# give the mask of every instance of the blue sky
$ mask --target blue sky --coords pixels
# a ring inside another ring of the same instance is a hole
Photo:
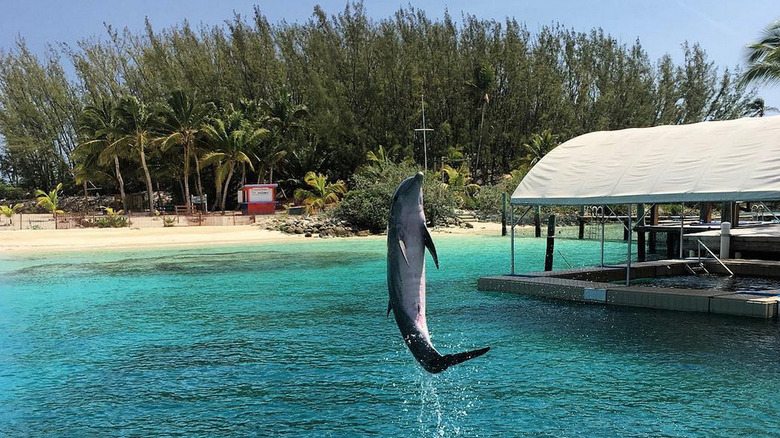
[[[699,42],[720,69],[743,64],[744,46],[757,38],[763,28],[780,17],[778,0],[711,1],[697,0],[537,0],[533,1],[459,0],[438,3],[414,1],[367,1],[364,5],[369,15],[376,19],[388,17],[400,7],[408,5],[425,10],[430,18],[440,18],[447,9],[456,20],[464,13],[487,19],[502,20],[506,17],[514,17],[534,33],[542,26],[556,22],[583,32],[599,26],[622,42],[630,44],[638,38],[653,61],[668,52],[678,63],[682,57],[680,46],[684,41]],[[73,44],[80,39],[105,33],[103,22],[119,28],[142,29],[144,18],[148,16],[156,29],[189,20],[193,24],[203,23],[216,24],[230,18],[234,11],[250,16],[256,3],[273,24],[280,21],[303,22],[310,17],[315,4],[320,4],[327,13],[334,14],[342,10],[347,2],[343,0],[228,1],[210,0],[140,0],[108,1],[86,0],[0,0],[0,48],[8,50],[20,34],[35,52],[42,53],[47,43],[63,42]],[[759,93],[771,106],[780,107],[780,86],[759,88]]]

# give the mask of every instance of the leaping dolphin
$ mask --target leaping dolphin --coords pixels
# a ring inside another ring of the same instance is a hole
[[[423,173],[419,172],[415,176],[405,179],[396,190],[392,201],[388,225],[388,241],[387,274],[389,294],[388,314],[393,311],[398,326],[406,344],[415,358],[425,370],[431,373],[439,373],[451,366],[479,356],[487,352],[491,347],[455,354],[441,355],[432,344],[427,326],[425,312],[425,248],[427,247],[438,269],[438,259],[434,244],[425,224],[425,218],[423,210],[422,189]]]

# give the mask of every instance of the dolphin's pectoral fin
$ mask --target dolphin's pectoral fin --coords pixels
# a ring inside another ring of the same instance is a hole
[[[387,316],[389,319],[389,315],[392,309],[392,303],[389,299],[388,303]]]
[[[427,247],[433,259],[437,269],[439,269],[439,265],[438,260],[436,249],[431,236],[427,228],[423,224],[423,237],[425,246]]]
[[[406,246],[403,240],[399,239],[399,244],[401,251],[402,254],[408,266],[410,266],[406,251]]]

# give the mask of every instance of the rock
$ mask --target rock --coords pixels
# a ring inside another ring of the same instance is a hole
[[[310,238],[308,237],[312,237],[312,233],[311,232],[307,232],[306,234],[305,232],[305,237]]]
[[[356,235],[360,237],[365,237],[370,235],[370,232],[367,230],[361,230],[357,232]]]

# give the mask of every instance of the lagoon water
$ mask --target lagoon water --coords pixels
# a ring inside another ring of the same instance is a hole
[[[686,437],[777,436],[780,432],[780,328],[777,322],[571,303],[475,290],[477,276],[508,273],[508,238],[434,235],[442,267],[438,272],[428,264],[428,320],[434,343],[444,354],[491,345],[490,353],[434,376],[424,373],[407,351],[392,317],[386,318],[385,242],[381,239],[319,240],[229,248],[117,251],[0,258],[0,436],[379,436]],[[574,266],[599,263],[599,243],[560,240],[555,244]],[[539,270],[543,264],[544,239],[518,239],[518,271]],[[625,252],[622,243],[607,243],[607,261],[620,262]]]

